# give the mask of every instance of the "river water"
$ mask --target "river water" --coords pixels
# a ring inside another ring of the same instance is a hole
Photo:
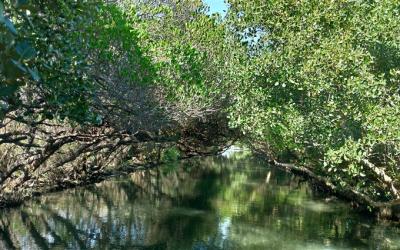
[[[186,249],[194,249],[198,250],[215,249],[400,249],[400,226],[376,221],[368,216],[355,213],[347,204],[313,190],[309,184],[292,175],[276,169],[259,160],[253,158],[245,152],[234,152],[223,156],[199,158],[161,166],[156,169],[136,172],[128,176],[115,178],[98,184],[51,194],[31,200],[20,208],[0,211],[0,249],[169,249],[173,250]]]

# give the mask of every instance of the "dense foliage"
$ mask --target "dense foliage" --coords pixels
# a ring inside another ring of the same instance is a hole
[[[0,205],[18,201],[35,193],[97,179],[102,174],[134,164],[150,164],[179,157],[181,153],[171,158],[168,148],[177,147],[183,152],[181,156],[213,152],[224,147],[228,139],[225,133],[229,133],[226,119],[220,115],[216,104],[201,95],[213,81],[221,82],[222,73],[217,70],[227,49],[223,42],[224,30],[217,20],[204,14],[205,9],[201,2],[188,2],[106,1],[19,1],[0,1],[1,53],[0,112]],[[197,96],[202,98],[203,104],[196,106]],[[191,35],[193,43],[189,43]]]
[[[158,1],[126,1],[124,7],[125,11],[131,18],[131,24],[140,32],[140,44],[148,49],[147,54],[151,58],[157,70],[157,84],[162,87],[167,99],[188,113],[198,115],[202,111],[210,109],[214,110],[223,107],[228,100],[229,93],[225,88],[231,80],[235,70],[241,65],[240,61],[246,52],[233,38],[219,15],[210,16],[206,13],[207,9],[201,0],[167,1]]]
[[[400,119],[400,95],[399,91],[400,69],[400,10],[398,1],[252,1],[232,0],[229,19],[237,33],[242,35],[243,40],[256,39],[249,47],[251,52],[246,79],[237,89],[235,103],[230,109],[233,125],[239,127],[254,141],[265,143],[262,147],[273,157],[285,156],[285,162],[291,159],[300,164],[310,167],[322,176],[328,176],[336,185],[353,188],[378,200],[399,199],[397,190],[400,142],[398,126]]]
[[[78,122],[85,122],[92,119],[87,98],[92,86],[87,70],[88,63],[87,59],[88,35],[86,26],[91,24],[96,17],[95,6],[88,1],[80,2],[48,1],[4,1],[2,12],[5,21],[3,27],[6,31],[2,37],[5,47],[2,56],[2,77],[5,77],[2,86],[6,91],[2,97],[3,104],[5,111],[20,107],[41,107],[41,110],[35,109],[36,116],[41,115],[47,118],[57,117],[63,119],[67,117]]]

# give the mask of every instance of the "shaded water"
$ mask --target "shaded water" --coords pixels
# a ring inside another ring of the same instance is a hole
[[[0,212],[0,249],[197,249],[351,249],[400,249],[400,229],[396,226],[377,223],[373,219],[353,213],[346,204],[316,194],[309,185],[290,174],[269,167],[264,163],[238,152],[228,157],[223,156],[194,159],[164,166],[152,170],[137,172],[126,177],[120,177],[95,185],[47,195],[28,202],[20,208]]]

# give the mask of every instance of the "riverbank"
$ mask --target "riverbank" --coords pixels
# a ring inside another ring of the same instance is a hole
[[[235,141],[237,131],[228,128],[227,123],[209,115],[208,119],[193,118],[186,121],[185,125],[159,133],[144,131],[129,133],[106,127],[98,128],[72,128],[70,124],[50,123],[43,124],[35,128],[36,133],[28,134],[33,137],[31,141],[23,144],[7,143],[0,144],[0,156],[3,160],[0,164],[0,169],[4,169],[0,176],[0,207],[14,206],[19,204],[30,197],[57,190],[94,183],[116,174],[126,173],[140,169],[152,167],[164,163],[196,156],[214,155],[223,150]],[[10,122],[3,130],[14,131],[15,135],[26,134],[30,127],[21,125],[15,122]]]
[[[351,187],[338,185],[329,179],[328,175],[324,176],[315,172],[310,167],[298,165],[294,163],[284,163],[277,160],[267,153],[253,148],[256,155],[266,161],[270,164],[285,171],[290,172],[296,175],[301,176],[324,192],[334,195],[341,199],[350,203],[353,208],[362,213],[366,213],[371,214],[382,220],[387,220],[395,222],[400,222],[400,200],[388,201],[389,202],[376,201],[367,195]]]

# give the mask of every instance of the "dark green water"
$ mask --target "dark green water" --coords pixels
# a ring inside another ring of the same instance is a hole
[[[346,204],[323,196],[312,190],[308,184],[291,175],[269,167],[264,163],[243,155],[243,153],[236,153],[228,157],[211,157],[191,160],[147,171],[138,172],[126,177],[118,178],[95,185],[47,195],[31,201],[22,207],[8,211],[0,211],[0,249],[194,249],[198,250],[207,249],[400,249],[400,230],[397,226],[375,222],[372,218],[353,213]]]

